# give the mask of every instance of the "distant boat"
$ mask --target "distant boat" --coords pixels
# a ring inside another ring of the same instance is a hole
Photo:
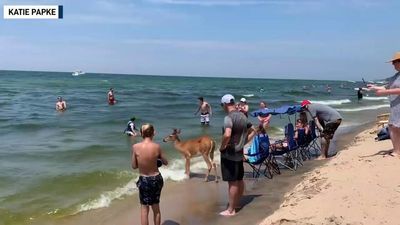
[[[72,74],[72,76],[77,76],[85,74],[86,73],[80,70],[77,71],[74,71]]]

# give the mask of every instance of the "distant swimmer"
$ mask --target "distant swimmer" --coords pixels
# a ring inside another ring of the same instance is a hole
[[[198,98],[199,102],[199,106],[197,110],[194,114],[195,116],[200,110],[201,115],[200,116],[200,121],[202,125],[209,125],[210,121],[210,116],[212,116],[212,111],[211,107],[208,102],[204,101],[204,98],[202,97],[200,97]]]
[[[358,101],[359,99],[360,101],[363,97],[363,95],[362,88],[359,88],[357,92]]]
[[[110,88],[109,92],[108,93],[108,102],[110,105],[114,105],[116,102],[116,100],[114,94],[113,88]]]
[[[331,94],[331,90],[332,88],[328,85],[326,85],[326,91],[330,94]]]
[[[57,111],[64,111],[68,108],[67,107],[65,100],[63,100],[63,98],[59,96],[57,99],[56,108]]]
[[[133,117],[128,121],[126,129],[125,128],[124,133],[128,135],[129,136],[137,136],[136,130],[137,131],[139,130],[136,127],[134,122],[136,119],[137,118]]]
[[[269,126],[272,115],[271,114],[267,114],[260,116],[262,115],[257,116],[258,119],[260,123],[259,126],[260,129],[267,130]],[[259,104],[259,108],[262,109],[268,109],[267,104],[265,101],[261,101]]]
[[[239,103],[238,103],[236,107],[238,111],[239,111],[245,114],[247,118],[248,116],[249,106],[248,106],[246,98],[241,98]]]

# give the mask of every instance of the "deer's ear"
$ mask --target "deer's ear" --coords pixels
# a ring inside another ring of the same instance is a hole
[[[176,134],[178,132],[176,128],[173,128],[173,134]]]

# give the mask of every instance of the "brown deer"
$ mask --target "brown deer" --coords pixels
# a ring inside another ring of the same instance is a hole
[[[173,133],[162,139],[165,142],[174,142],[174,147],[182,154],[186,161],[185,168],[185,172],[188,177],[190,177],[190,159],[197,156],[202,155],[207,165],[208,169],[205,179],[206,183],[208,181],[208,177],[212,168],[214,167],[215,175],[215,181],[218,182],[218,178],[217,174],[216,165],[213,161],[215,146],[215,141],[208,136],[204,136],[184,141],[181,141],[178,135],[180,134],[180,129],[173,129]]]

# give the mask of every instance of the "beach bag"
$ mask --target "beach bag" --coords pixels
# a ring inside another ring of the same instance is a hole
[[[259,134],[261,135],[256,135],[253,139],[253,140],[248,152],[248,158],[249,163],[253,164],[257,164],[263,161],[268,156],[269,152],[269,140],[268,136],[264,134]]]
[[[377,137],[374,139],[378,141],[389,139],[390,139],[390,134],[389,129],[386,125],[385,127],[381,128],[377,134]]]

